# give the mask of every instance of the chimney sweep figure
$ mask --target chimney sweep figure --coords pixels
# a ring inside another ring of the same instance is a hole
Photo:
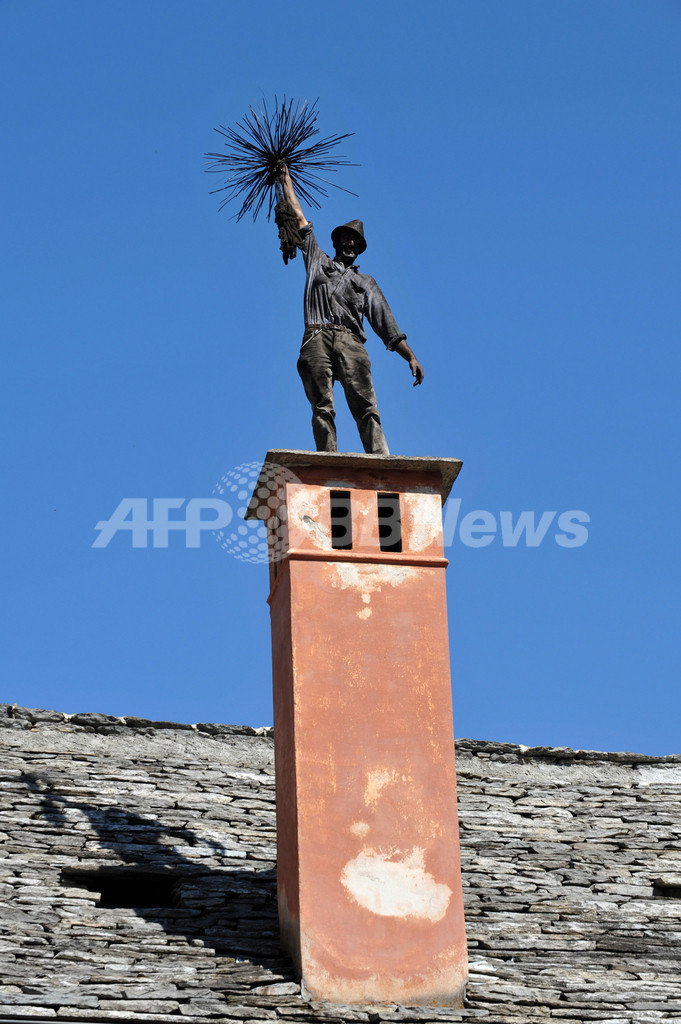
[[[339,380],[345,393],[349,408],[356,422],[365,452],[388,455],[389,451],[382,428],[372,381],[370,360],[365,348],[364,315],[389,350],[395,351],[408,362],[416,386],[423,382],[424,372],[406,341],[406,335],[399,330],[388,304],[373,278],[360,272],[354,261],[366,248],[362,221],[355,220],[335,228],[330,236],[336,253],[332,259],[319,248],[312,225],[305,217],[285,162],[282,167],[280,180],[284,198],[295,213],[306,270],[304,297],[305,330],[297,367],[312,408],[312,428],[317,451],[337,452],[333,387],[334,381]]]

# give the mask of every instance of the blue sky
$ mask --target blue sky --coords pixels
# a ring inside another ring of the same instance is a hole
[[[216,180],[202,171],[202,154],[221,143],[213,127],[238,121],[249,106],[275,94],[318,101],[323,134],[355,132],[342,151],[359,164],[337,176],[359,199],[334,191],[312,217],[322,244],[336,224],[361,216],[369,244],[360,266],[378,280],[427,375],[422,387],[413,389],[407,365],[371,335],[368,342],[384,426],[393,453],[460,457],[465,464],[452,496],[462,502],[449,547],[448,591],[456,735],[524,743],[664,753],[679,752],[679,527],[678,425],[681,103],[678,81],[681,9],[673,0],[455,0],[417,4],[366,2],[357,6],[158,0],[130,2],[3,0],[0,9],[2,96],[2,287],[5,324],[3,618],[2,700],[23,705],[177,720],[268,724],[272,722],[267,569],[232,557],[207,530],[194,550],[176,530],[165,548],[133,548],[129,531],[94,549],[97,522],[108,519],[124,498],[209,497],[223,476],[262,459],[269,447],[311,448],[310,414],[295,367],[302,328],[302,261],[283,266],[273,223],[231,220],[209,193]],[[555,542],[556,519],[539,546],[505,545],[499,531],[484,548],[464,544],[458,526],[474,510],[509,513],[579,510],[589,515],[587,543],[568,549]],[[356,428],[338,399],[340,447],[357,451]]]

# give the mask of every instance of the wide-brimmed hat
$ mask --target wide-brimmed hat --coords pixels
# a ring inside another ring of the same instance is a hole
[[[358,254],[363,253],[367,247],[367,244],[364,235],[363,222],[360,220],[352,220],[352,221],[334,228],[331,234],[332,243],[336,249],[338,248],[337,237],[338,233],[343,230],[351,231],[357,238],[359,242]]]

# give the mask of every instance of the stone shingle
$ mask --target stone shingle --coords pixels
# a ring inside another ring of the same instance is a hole
[[[279,945],[276,909],[273,730],[205,723],[195,726],[86,713],[74,715],[0,704],[0,906],[0,1016],[17,1019],[177,1021],[181,1020],[330,1022],[369,1021],[421,1022],[479,1020],[489,1024],[527,1024],[540,1020],[634,1024],[681,1019],[681,898],[681,756],[655,757],[460,740],[457,745],[462,867],[472,975],[465,1009],[422,1007],[340,1007],[306,1002]],[[141,905],[140,886],[153,890],[154,898]]]

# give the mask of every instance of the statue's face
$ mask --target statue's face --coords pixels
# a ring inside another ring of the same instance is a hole
[[[358,254],[360,246],[359,238],[350,230],[345,229],[338,233],[336,249],[336,256],[347,266],[351,265],[355,260]]]

